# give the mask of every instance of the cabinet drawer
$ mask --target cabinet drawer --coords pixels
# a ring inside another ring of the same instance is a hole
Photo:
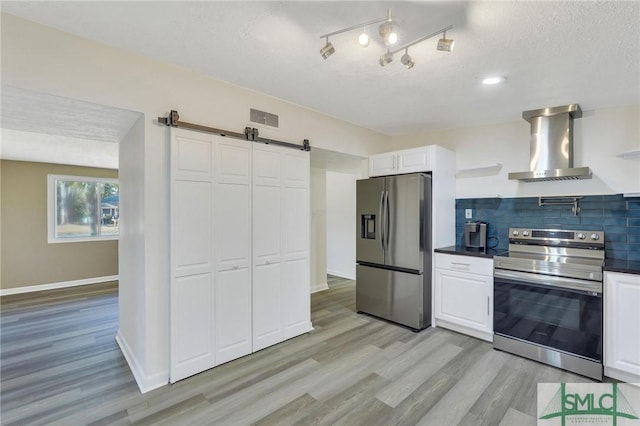
[[[489,276],[493,276],[493,261],[492,259],[458,255],[452,255],[440,253],[435,253],[435,267],[437,268],[455,271],[458,271]]]

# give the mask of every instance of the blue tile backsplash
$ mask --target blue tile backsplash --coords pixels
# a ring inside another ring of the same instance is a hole
[[[513,227],[588,230],[605,231],[605,254],[607,258],[615,259],[640,261],[640,197],[625,197],[621,194],[613,195],[584,196],[579,201],[580,213],[575,217],[570,205],[550,206],[538,206],[539,197],[515,198],[492,198],[456,199],[456,242],[460,245],[464,244],[465,209],[473,209],[473,219],[488,222],[487,231],[488,245],[500,249],[508,249],[508,228]]]

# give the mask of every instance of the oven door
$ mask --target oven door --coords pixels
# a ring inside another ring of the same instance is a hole
[[[600,362],[602,361],[602,283],[514,271],[496,270],[494,272],[494,333],[577,355]]]

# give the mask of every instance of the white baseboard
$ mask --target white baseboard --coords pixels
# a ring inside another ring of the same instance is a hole
[[[328,285],[325,281],[324,283],[318,283],[314,286],[311,289],[311,293],[315,293],[321,291],[323,291],[329,289]]]
[[[353,280],[357,279],[356,278],[355,274],[351,273],[343,272],[344,271],[327,270],[327,274]]]
[[[615,368],[604,366],[604,374],[605,376],[631,384],[637,387],[640,387],[640,375],[638,375],[624,371]]]
[[[145,393],[161,387],[167,385],[169,381],[169,376],[168,372],[162,372],[151,376],[147,376],[140,365],[123,335],[122,335],[119,329],[115,338],[122,353],[125,358],[134,377],[141,393]]]
[[[3,289],[0,289],[0,296],[2,296],[40,291],[64,288],[92,284],[100,283],[119,280],[119,275],[111,275],[113,276],[108,276],[61,282],[28,286]]]

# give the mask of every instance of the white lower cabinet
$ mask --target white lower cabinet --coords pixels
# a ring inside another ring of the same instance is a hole
[[[604,275],[604,357],[605,375],[618,380],[635,383],[640,383],[640,275],[611,272],[606,271]]]
[[[470,335],[488,341],[493,341],[493,263],[492,259],[467,256],[435,253],[435,277],[434,296],[435,324],[439,326]]]

